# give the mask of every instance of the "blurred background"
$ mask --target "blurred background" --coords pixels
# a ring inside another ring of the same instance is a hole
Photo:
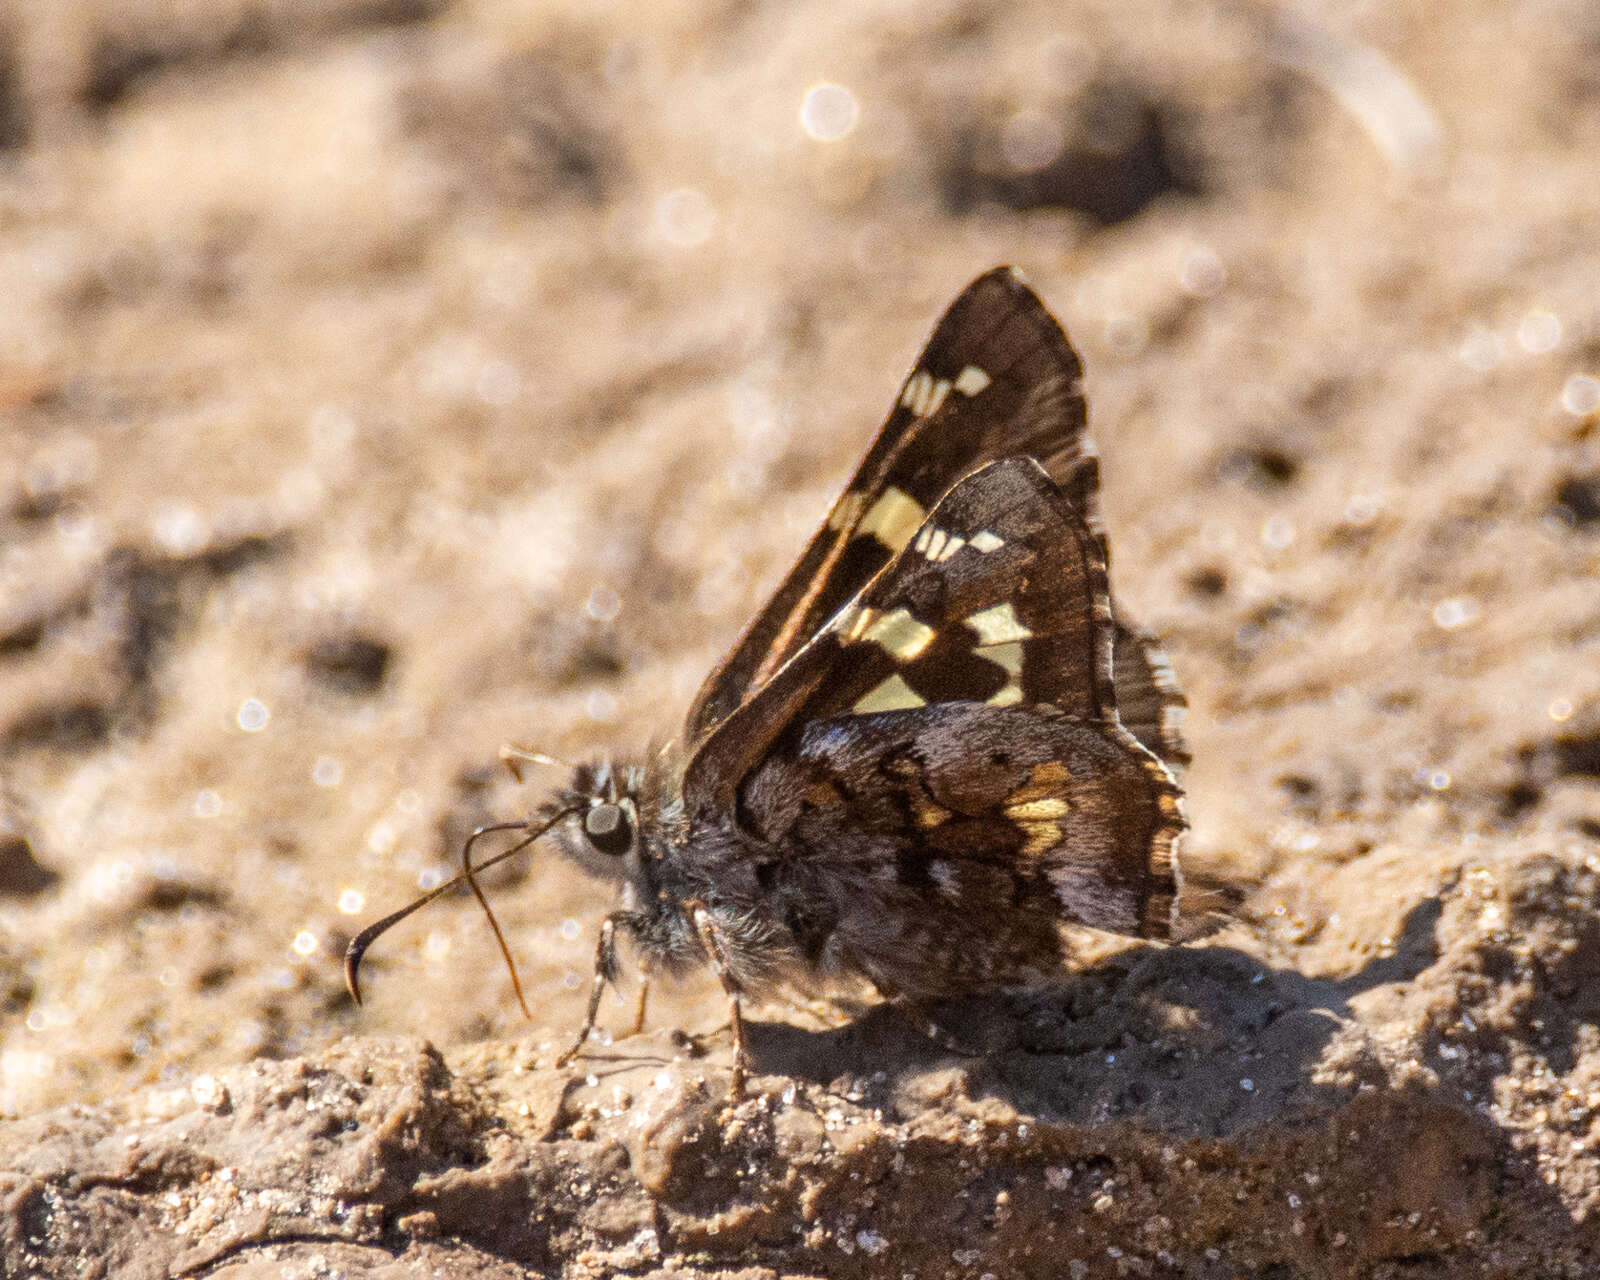
[[[1590,2],[1184,5],[1148,0],[581,4],[438,0],[8,0],[0,18],[0,1112],[15,1114],[362,1032],[564,1040],[579,1021],[605,889],[543,852],[490,880],[540,1026],[523,1023],[471,898],[438,903],[374,949],[363,1011],[345,996],[338,958],[353,931],[437,880],[474,824],[528,814],[554,778],[514,783],[496,763],[504,741],[567,756],[636,751],[672,736],[696,686],[798,552],[876,428],[937,314],[971,277],[1001,261],[1024,269],[1084,354],[1119,599],[1166,639],[1191,702],[1190,865],[1245,895],[1228,943],[1305,971],[1338,972],[1386,950],[1404,913],[1463,868],[1545,852],[1592,860],[1600,830],[1600,598],[1594,589],[1600,516],[1600,9]],[[654,1020],[703,1031],[724,1019],[709,982],[664,990]]]

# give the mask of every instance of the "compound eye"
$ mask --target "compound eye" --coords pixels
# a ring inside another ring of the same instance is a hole
[[[583,823],[585,835],[591,844],[601,852],[614,856],[624,855],[631,848],[633,833],[628,817],[621,805],[610,803],[602,803],[593,806],[585,813]]]

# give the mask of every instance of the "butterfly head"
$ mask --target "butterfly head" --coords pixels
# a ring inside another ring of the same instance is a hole
[[[534,820],[491,824],[475,831],[461,853],[468,870],[428,891],[404,907],[361,931],[350,943],[345,958],[346,982],[357,1003],[361,1001],[359,970],[365,952],[380,935],[438,897],[466,882],[477,896],[500,945],[520,1002],[523,996],[510,953],[487,900],[477,882],[476,874],[528,848],[548,833],[565,852],[594,874],[623,882],[625,903],[631,910],[650,889],[640,821],[641,795],[647,786],[646,771],[636,766],[621,766],[605,762],[573,766],[568,785],[544,804]],[[472,848],[483,837],[512,830],[523,836],[513,846],[474,864]],[[561,762],[534,753],[519,752],[517,758],[552,764]]]
[[[600,854],[612,857],[623,857],[632,849],[637,823],[633,805],[628,801],[617,802],[594,800],[583,814],[582,829],[583,835],[589,846]]]
[[[639,766],[618,764],[608,760],[575,766],[567,787],[551,802],[551,808],[568,811],[573,818],[562,824],[560,842],[565,852],[594,874],[631,883],[639,881],[649,853],[642,829],[641,812],[647,807],[645,770]]]

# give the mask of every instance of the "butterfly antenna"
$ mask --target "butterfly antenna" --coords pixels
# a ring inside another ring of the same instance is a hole
[[[515,995],[525,1017],[531,1022],[532,1016],[526,1002],[512,954],[490,905],[477,880],[471,858],[473,845],[482,836],[497,830],[505,830],[504,823],[478,828],[464,843],[462,853],[463,868],[462,875],[478,902],[488,921],[506,964]],[[517,843],[516,850],[524,847],[537,837],[531,836]]]
[[[358,1006],[362,1003],[359,975],[360,965],[367,950],[382,934],[414,913],[464,882],[470,886],[487,914],[506,963],[510,969],[514,988],[524,1013],[528,1013],[514,965],[502,933],[476,880],[476,874],[517,854],[543,835],[558,822],[574,813],[575,809],[563,809],[508,849],[475,867],[471,864],[470,853],[473,843],[483,836],[494,832],[510,830],[529,830],[524,822],[499,823],[477,828],[468,839],[463,849],[464,871],[432,889],[406,906],[366,927],[352,939],[346,950],[344,965],[347,987]]]

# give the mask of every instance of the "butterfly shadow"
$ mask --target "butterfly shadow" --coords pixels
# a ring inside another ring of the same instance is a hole
[[[1135,947],[1119,952],[1049,988],[1001,992],[940,1003],[927,1011],[944,1034],[937,1039],[925,1032],[920,1015],[891,1004],[877,1005],[838,1029],[814,1031],[771,1021],[748,1024],[747,1040],[754,1072],[804,1079],[884,1107],[887,1114],[921,1109],[928,1095],[949,1089],[954,1071],[962,1093],[1003,1099],[1020,1113],[1063,1123],[1101,1124],[1114,1119],[1134,1120],[1176,1134],[1219,1135],[1285,1114],[1336,1106],[1362,1083],[1362,1052],[1354,1050],[1356,1069],[1348,1087],[1317,1083],[1318,1069],[1339,1039],[1354,1046],[1364,1035],[1351,1000],[1381,987],[1412,981],[1437,961],[1441,903],[1430,898],[1406,915],[1394,948],[1346,977],[1326,979],[1275,966],[1227,945]],[[968,1055],[951,1051],[951,1040],[975,1050]],[[1374,1058],[1368,1084],[1382,1077]]]

